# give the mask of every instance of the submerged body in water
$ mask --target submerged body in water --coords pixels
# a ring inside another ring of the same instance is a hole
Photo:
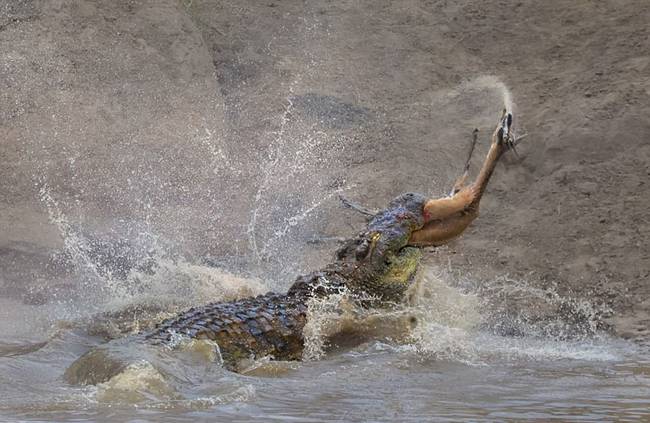
[[[304,341],[303,330],[307,322],[309,300],[346,292],[354,302],[363,307],[387,307],[402,302],[406,292],[414,280],[422,255],[420,246],[440,245],[461,234],[477,216],[479,203],[498,160],[513,142],[511,113],[504,111],[493,135],[491,147],[476,181],[468,187],[464,186],[468,167],[456,183],[450,196],[442,199],[428,199],[421,194],[407,193],[396,198],[382,211],[373,214],[365,230],[345,243],[339,250],[335,261],[323,269],[298,278],[286,294],[269,293],[252,298],[226,303],[215,303],[191,309],[158,325],[153,331],[135,336],[137,340],[153,344],[172,343],[180,336],[216,342],[222,362],[227,369],[238,371],[242,360],[269,357],[279,360],[297,360],[303,357]],[[67,369],[66,377],[71,383],[94,384],[106,381],[117,371],[122,371],[129,363],[111,357],[107,347],[91,351]],[[89,362],[103,362],[101,371],[93,367]]]

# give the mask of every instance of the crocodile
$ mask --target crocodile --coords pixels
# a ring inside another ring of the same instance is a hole
[[[402,301],[418,270],[422,255],[422,247],[442,245],[461,234],[478,215],[479,202],[498,161],[504,152],[515,147],[516,143],[512,129],[512,113],[504,110],[492,138],[490,148],[478,175],[472,184],[466,185],[470,160],[477,138],[476,130],[463,174],[457,180],[448,197],[431,199],[416,193],[403,194],[394,199],[380,212],[371,211],[349,202],[345,204],[369,216],[367,227],[353,238],[346,240],[338,250],[334,261],[323,269],[298,277],[285,294],[271,292],[258,296],[227,302],[217,302],[192,308],[160,323],[154,329],[137,334],[138,340],[152,344],[170,344],[180,336],[213,341],[218,345],[224,367],[237,372],[241,361],[251,358],[270,357],[276,360],[301,360],[304,348],[303,330],[308,318],[309,299],[323,297],[344,291],[362,307],[387,307]],[[98,351],[92,350],[67,369],[66,376],[69,381],[80,383],[97,383],[108,379],[115,370],[97,371],[92,376],[84,375],[84,359],[97,358]],[[124,367],[122,363],[112,364],[108,367]]]

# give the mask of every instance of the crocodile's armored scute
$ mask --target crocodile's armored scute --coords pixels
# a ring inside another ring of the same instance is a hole
[[[144,337],[153,343],[166,343],[171,341],[174,336],[182,335],[197,339],[209,339],[215,341],[219,346],[224,363],[228,368],[235,369],[239,360],[255,356],[270,356],[282,360],[296,360],[301,358],[302,348],[302,330],[306,322],[307,307],[304,299],[293,296],[269,293],[259,296],[226,303],[212,303],[204,306],[193,308],[172,319],[165,320]]]

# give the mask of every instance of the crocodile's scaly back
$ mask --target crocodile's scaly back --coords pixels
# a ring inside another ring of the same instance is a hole
[[[172,319],[165,320],[150,333],[146,334],[145,338],[152,342],[165,343],[171,342],[175,334],[182,335],[197,339],[210,339],[218,344],[225,367],[235,371],[239,362],[252,356],[270,356],[282,360],[297,360],[301,358],[302,350],[302,331],[306,321],[307,308],[304,299],[293,296],[269,293],[264,295],[226,303],[214,303],[191,309]]]

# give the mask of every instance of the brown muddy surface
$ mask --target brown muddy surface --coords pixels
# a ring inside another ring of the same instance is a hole
[[[201,403],[202,391],[177,390],[195,402],[179,406],[185,418],[235,418],[239,413],[252,419],[293,408],[316,421],[326,418],[308,407],[337,410],[334,400],[349,401],[367,385],[374,392],[356,402],[348,419],[377,420],[397,415],[417,422],[425,416],[544,419],[554,406],[562,416],[633,418],[647,406],[648,353],[629,352],[648,344],[650,316],[650,218],[650,4],[646,1],[350,1],[328,2],[171,0],[70,1],[0,0],[0,355],[3,385],[16,381],[0,411],[31,419],[29,398],[41,392],[40,418],[127,418],[133,411],[92,413],[79,395],[110,403],[122,399],[113,386],[92,394],[71,392],[58,379],[70,362],[102,338],[150,324],[162,315],[194,304],[287,287],[296,275],[328,262],[339,238],[351,235],[363,225],[363,218],[340,208],[338,194],[377,209],[405,190],[443,196],[461,169],[473,128],[480,128],[482,155],[505,98],[511,94],[521,145],[498,166],[476,222],[459,241],[430,253],[429,266],[452,288],[478,299],[435,302],[442,310],[412,349],[372,345],[266,382],[219,374],[223,389]],[[429,396],[417,390],[386,405],[386,416],[374,414],[385,382],[369,381],[375,365],[397,370],[386,373],[404,385],[438,386],[442,404],[419,407]],[[549,383],[549,391],[503,402],[477,393],[508,379],[503,395],[520,386]],[[181,401],[158,384],[156,372],[144,366],[146,392],[159,399]],[[471,409],[462,409],[452,374],[475,386]],[[324,378],[321,401],[302,395],[284,403],[270,393],[291,396],[318,388],[309,380]],[[564,364],[526,364],[529,356],[578,361],[581,365]],[[553,401],[568,386],[585,386],[562,404]],[[482,312],[468,323],[444,315],[468,314],[465,307]],[[433,323],[463,331],[462,342]],[[353,391],[327,391],[347,379]],[[430,353],[446,351],[439,365]],[[169,373],[201,384],[184,372]],[[438,335],[441,345],[422,341]],[[38,386],[39,374],[49,382]]]

